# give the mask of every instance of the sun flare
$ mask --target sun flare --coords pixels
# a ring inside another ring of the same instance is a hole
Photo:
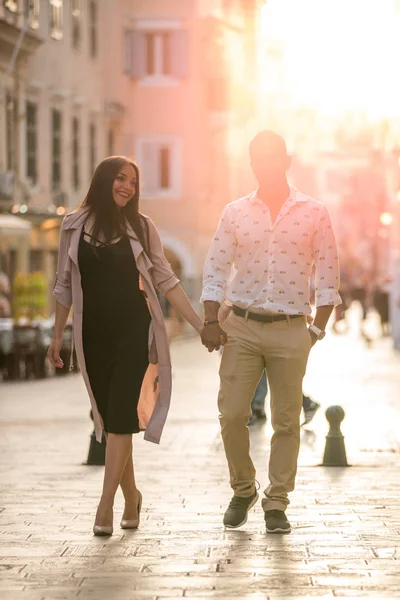
[[[358,110],[373,119],[400,116],[400,79],[398,75],[398,60],[400,56],[400,12],[396,7],[396,0],[268,0],[262,12],[262,41],[264,48],[261,60],[260,87],[269,86],[269,73],[265,59],[265,48],[277,46],[281,52],[280,80],[276,84],[285,87],[293,104],[312,107],[318,112],[339,114],[347,110]]]

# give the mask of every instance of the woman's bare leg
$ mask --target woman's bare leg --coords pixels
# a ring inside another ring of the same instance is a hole
[[[107,440],[103,489],[95,520],[96,525],[109,526],[113,525],[113,512],[112,510],[114,502],[115,494],[119,486],[128,460],[132,453],[132,434],[118,434],[108,433]]]
[[[120,484],[125,500],[125,507],[123,515],[123,519],[134,520],[138,518],[138,510],[137,512],[139,496],[135,480],[133,460],[132,453],[131,453],[128,458],[123,475],[122,476]]]

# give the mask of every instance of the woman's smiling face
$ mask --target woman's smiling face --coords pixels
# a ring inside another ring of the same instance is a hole
[[[125,207],[135,194],[136,190],[137,178],[135,169],[129,163],[120,168],[118,174],[114,180],[112,189],[113,193],[113,199],[117,206],[121,208]]]

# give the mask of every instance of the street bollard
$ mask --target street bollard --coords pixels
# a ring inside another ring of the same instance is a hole
[[[105,465],[106,440],[104,435],[101,443],[97,442],[96,438],[95,431],[93,431],[90,437],[90,443],[88,455],[87,460],[84,464],[88,465],[92,465],[101,466]],[[90,410],[90,416],[93,422],[93,414]]]
[[[330,425],[329,431],[326,437],[326,444],[323,459],[322,466],[349,466],[347,461],[346,452],[344,441],[344,437],[340,429],[340,425],[344,418],[345,412],[341,406],[330,406],[326,411],[325,415]]]

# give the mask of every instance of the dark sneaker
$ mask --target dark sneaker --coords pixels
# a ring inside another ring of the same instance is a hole
[[[249,510],[255,505],[259,497],[256,490],[253,495],[249,497],[243,497],[233,496],[226,511],[223,519],[223,523],[226,528],[237,528],[243,525],[247,522],[248,514]]]
[[[266,525],[266,529],[267,533],[290,533],[291,527],[289,522],[284,511],[276,510],[267,510],[264,516]]]
[[[304,417],[305,417],[304,421],[302,424],[302,426],[311,422],[320,406],[320,404],[314,401],[310,398],[305,396],[303,402]]]
[[[264,410],[260,409],[254,409],[252,413],[252,415],[248,422],[249,426],[253,425],[257,423],[261,424],[266,422],[267,418],[267,416]]]

